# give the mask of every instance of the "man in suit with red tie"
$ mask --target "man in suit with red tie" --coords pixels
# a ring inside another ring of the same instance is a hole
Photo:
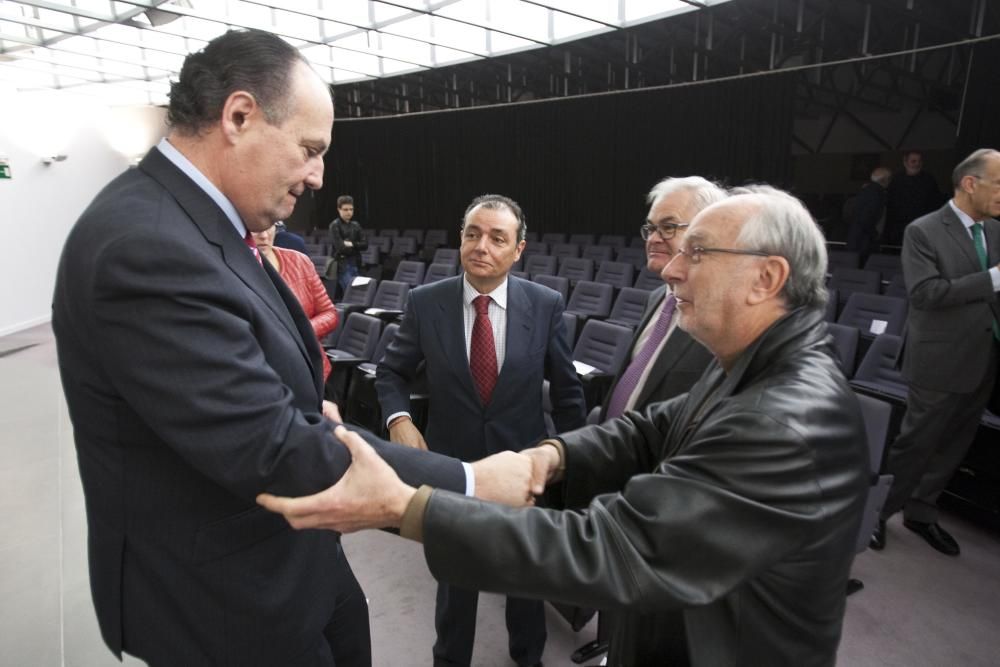
[[[467,461],[508,449],[521,450],[546,436],[541,400],[544,377],[549,378],[553,421],[560,432],[584,425],[584,393],[573,366],[562,317],[564,305],[558,292],[508,274],[525,246],[526,224],[519,204],[502,195],[484,195],[472,201],[465,213],[461,235],[461,258],[464,274],[411,291],[401,327],[378,367],[376,387],[392,441],[442,453]],[[433,649],[434,665],[471,665],[478,593],[441,583],[438,589],[435,622],[438,637]],[[546,636],[542,601],[508,597],[506,610],[510,655],[521,666],[540,664]],[[409,417],[409,385],[424,361],[430,393],[426,440]]]
[[[871,543],[874,549],[885,547],[885,520],[902,509],[904,526],[920,535],[936,550],[955,557],[961,552],[957,541],[937,523],[937,499],[964,458],[995,386],[997,376],[1000,309],[1000,223],[995,218],[1000,216],[1000,151],[980,148],[956,166],[953,172],[954,197],[940,209],[906,226],[902,255],[903,271],[909,299],[908,323],[903,350],[903,372],[909,383],[906,411],[900,432],[889,451],[887,469],[895,478]]]

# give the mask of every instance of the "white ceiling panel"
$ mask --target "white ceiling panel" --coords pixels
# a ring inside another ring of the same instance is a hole
[[[326,82],[341,83],[378,78],[554,44],[726,1],[722,0],[499,0],[0,0],[0,80],[22,91],[65,89],[107,97],[113,103],[166,104],[169,80],[177,76],[184,56],[231,28],[255,27],[277,33],[302,51]]]

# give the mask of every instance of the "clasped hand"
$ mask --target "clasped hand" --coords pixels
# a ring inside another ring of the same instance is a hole
[[[328,529],[346,533],[370,528],[399,527],[404,513],[415,492],[414,488],[402,482],[391,467],[357,434],[338,425],[334,432],[337,438],[346,445],[352,456],[352,464],[336,484],[316,494],[297,498],[279,497],[264,493],[257,497],[257,502],[270,511],[282,514],[294,529]],[[541,493],[555,466],[550,455],[535,450],[554,449],[548,446],[519,453],[507,451],[493,455],[472,464],[475,477],[476,495],[480,499],[520,507],[533,504],[534,496]]]

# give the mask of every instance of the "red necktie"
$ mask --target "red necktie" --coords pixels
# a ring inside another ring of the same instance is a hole
[[[256,260],[262,265],[262,258],[255,242],[249,230],[247,230],[243,239],[245,243],[251,250]]]
[[[485,295],[480,295],[473,300],[473,304],[476,310],[476,317],[472,332],[470,350],[470,370],[477,387],[483,406],[488,405],[496,382],[497,374],[497,360],[491,322],[488,316],[488,309],[491,298]]]

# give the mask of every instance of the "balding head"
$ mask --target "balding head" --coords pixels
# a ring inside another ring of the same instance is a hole
[[[821,308],[825,305],[826,293],[823,283],[827,263],[824,238],[808,212],[798,200],[784,192],[765,186],[735,189],[732,196],[701,211],[692,222],[677,255],[665,268],[663,274],[678,299],[679,325],[712,351],[727,370],[739,355],[769,327],[790,310],[801,307]]]

